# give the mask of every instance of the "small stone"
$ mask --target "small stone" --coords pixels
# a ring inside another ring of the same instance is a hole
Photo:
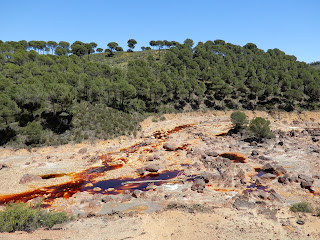
[[[124,194],[130,194],[130,190],[126,190],[125,189]]]
[[[144,175],[146,170],[144,167],[140,167],[142,168],[139,168],[135,171],[140,175]]]
[[[155,195],[153,197],[152,195],[151,201],[160,201],[161,200],[159,196]]]
[[[276,193],[274,189],[272,189],[270,190],[270,194],[268,198],[268,199],[273,200],[279,201],[280,202],[284,202],[283,198],[279,195],[281,194]]]
[[[132,197],[137,198],[139,198],[141,195],[141,191],[137,189],[132,192]]]
[[[152,190],[156,189],[156,185],[155,187],[154,183],[149,183],[146,188],[146,190]]]
[[[279,183],[286,184],[288,183],[288,179],[284,177],[279,177],[278,180]]]
[[[164,149],[168,151],[173,151],[177,150],[178,147],[174,144],[165,143],[163,146]]]
[[[308,189],[312,187],[313,182],[305,181],[303,179],[303,182],[302,180],[300,184],[301,188],[305,188]]]
[[[251,152],[251,156],[255,156],[259,155],[258,151],[254,150]]]
[[[146,171],[153,172],[158,172],[160,168],[158,165],[151,164],[153,165],[148,165],[145,169]]]
[[[203,193],[203,191],[205,187],[205,182],[204,180],[199,178],[200,179],[195,179],[191,188],[191,190],[196,191],[199,193]]]
[[[306,223],[304,221],[300,220],[299,219],[296,223],[300,225],[304,225]]]
[[[207,184],[210,180],[211,178],[212,180],[212,174],[207,172],[202,172],[200,175],[200,179],[203,179]]]
[[[312,177],[314,179],[320,179],[320,174],[319,173],[317,174],[313,174]]]
[[[257,146],[257,142],[255,141],[251,141],[249,145],[252,146]]]
[[[81,148],[78,152],[79,154],[83,154],[87,152],[87,148]]]
[[[216,152],[211,150],[206,150],[205,153],[207,156],[216,157],[220,154]]]
[[[34,175],[30,174],[27,174],[23,175],[19,182],[19,184],[30,183],[28,182],[39,181],[43,179],[39,176]]]
[[[94,215],[96,214],[92,211],[90,211],[87,215],[88,218],[96,216]]]
[[[275,174],[276,172],[276,166],[270,163],[265,164],[261,169],[265,172],[270,173],[271,173]]]
[[[154,161],[154,157],[152,156],[148,156],[150,157],[147,157],[146,161]]]
[[[110,202],[114,199],[113,198],[109,196],[106,196],[102,198],[101,201],[105,203]]]
[[[98,192],[102,190],[100,187],[95,187],[94,186],[93,191]]]
[[[250,202],[247,200],[240,197],[239,197],[234,201],[233,206],[233,207],[237,209],[237,210],[246,209],[252,208],[256,205],[254,203]]]
[[[263,156],[261,156],[257,157],[261,160],[266,161],[270,161],[270,158]]]
[[[268,195],[267,197],[267,193],[262,190],[258,190],[256,191],[257,197],[258,197],[262,199],[267,199]]]
[[[302,174],[299,174],[298,177],[300,179],[305,180],[303,181],[313,182],[314,180],[310,177],[306,175]]]
[[[299,182],[299,178],[296,176],[290,176],[292,177],[288,178],[289,182],[294,182],[298,183]]]
[[[277,177],[277,175],[269,173],[266,173],[262,175],[259,177],[262,179],[273,179]]]
[[[129,201],[132,199],[131,195],[127,194],[123,195],[123,197],[122,202]]]

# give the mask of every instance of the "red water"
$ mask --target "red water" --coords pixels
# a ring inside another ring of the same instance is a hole
[[[66,183],[45,187],[16,194],[6,195],[0,196],[0,205],[12,201],[19,201],[26,202],[37,197],[41,197],[45,200],[43,206],[48,207],[57,198],[68,198],[77,192],[82,191],[87,191],[91,193],[118,194],[127,189],[138,189],[143,190],[149,183],[134,183],[127,185],[121,185],[125,181],[137,181],[155,179],[168,180],[177,177],[180,171],[179,170],[167,171],[157,174],[151,174],[138,178],[125,178],[113,179],[96,182],[94,179],[104,174],[109,171],[121,168],[127,161],[131,154],[137,152],[142,147],[150,145],[148,143],[142,142],[120,150],[116,152],[111,152],[98,157],[98,158],[102,160],[104,165],[99,167],[93,167],[78,173],[68,175],[73,179]],[[193,125],[182,125],[164,133],[157,132],[153,135],[158,138],[166,137],[171,134]],[[114,161],[114,156],[118,154],[122,154],[125,153],[126,157],[116,158],[124,163],[123,164],[111,165],[110,163]],[[44,179],[48,179],[65,176],[67,174],[49,174],[41,176]],[[92,190],[96,187],[102,188],[98,192]],[[159,185],[164,182],[156,182],[155,185]],[[91,187],[87,187],[90,183],[94,185]],[[115,189],[111,191],[107,190],[111,188]],[[187,146],[183,146],[184,149]]]
[[[242,156],[237,153],[222,153],[224,154],[219,154],[219,156],[230,159],[231,160],[235,163],[246,163],[245,159],[246,158]]]

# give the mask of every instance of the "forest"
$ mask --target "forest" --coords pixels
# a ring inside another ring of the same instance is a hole
[[[194,43],[190,38],[181,43],[174,41],[150,41],[148,47],[141,47],[141,51],[134,51],[137,40],[129,39],[127,52],[115,42],[108,43],[106,49],[99,48],[95,42],[85,43],[78,41],[71,44],[64,41],[57,42],[51,41],[0,41],[0,145],[17,147],[55,145],[86,140],[107,139],[126,134],[136,134],[139,129],[139,122],[147,116],[173,112],[240,109],[275,111],[289,111],[316,110],[320,108],[320,71],[318,62],[311,64],[297,61],[295,56],[287,55],[279,49],[260,50],[253,42],[242,46],[236,45],[220,40]]]

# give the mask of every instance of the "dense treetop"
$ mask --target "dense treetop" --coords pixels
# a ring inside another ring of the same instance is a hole
[[[94,42],[88,43],[77,41],[71,44],[67,42],[39,41],[0,42],[0,144],[5,144],[11,141],[29,145],[42,144],[50,144],[48,138],[63,137],[65,142],[87,138],[106,138],[134,131],[141,114],[148,112],[162,112],[208,108],[213,109],[242,109],[281,110],[320,109],[320,74],[319,70],[288,55],[278,49],[271,49],[266,52],[260,49],[254,43],[249,43],[242,47],[219,40],[195,43],[190,39],[186,39],[183,44],[173,41],[150,40],[150,46],[158,49],[154,51],[149,47],[142,47],[143,55],[133,51],[137,41],[131,38],[128,42],[129,52],[125,52],[116,42],[109,42],[105,53]],[[117,59],[117,56],[139,56],[122,67],[115,67],[106,63],[105,59]]]

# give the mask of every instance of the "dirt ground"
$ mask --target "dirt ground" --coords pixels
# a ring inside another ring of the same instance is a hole
[[[320,239],[320,218],[310,213],[294,213],[289,210],[290,205],[302,201],[308,201],[313,208],[320,207],[320,112],[285,113],[281,112],[244,112],[249,119],[259,116],[268,119],[276,137],[261,143],[250,141],[243,141],[246,136],[232,135],[225,134],[231,129],[230,112],[215,111],[203,113],[164,114],[165,120],[155,122],[150,118],[141,123],[142,131],[136,136],[123,136],[111,140],[92,143],[72,144],[55,147],[34,148],[30,151],[0,148],[0,165],[5,166],[1,169],[0,196],[1,203],[13,200],[34,201],[41,198],[50,211],[63,210],[78,217],[74,221],[57,226],[50,230],[40,229],[33,232],[0,233],[0,239],[202,239]],[[305,176],[311,177],[312,188],[301,187]],[[196,185],[197,180],[206,181],[205,185]],[[145,175],[139,176],[136,171],[141,168]],[[302,225],[296,223],[303,220]]]

